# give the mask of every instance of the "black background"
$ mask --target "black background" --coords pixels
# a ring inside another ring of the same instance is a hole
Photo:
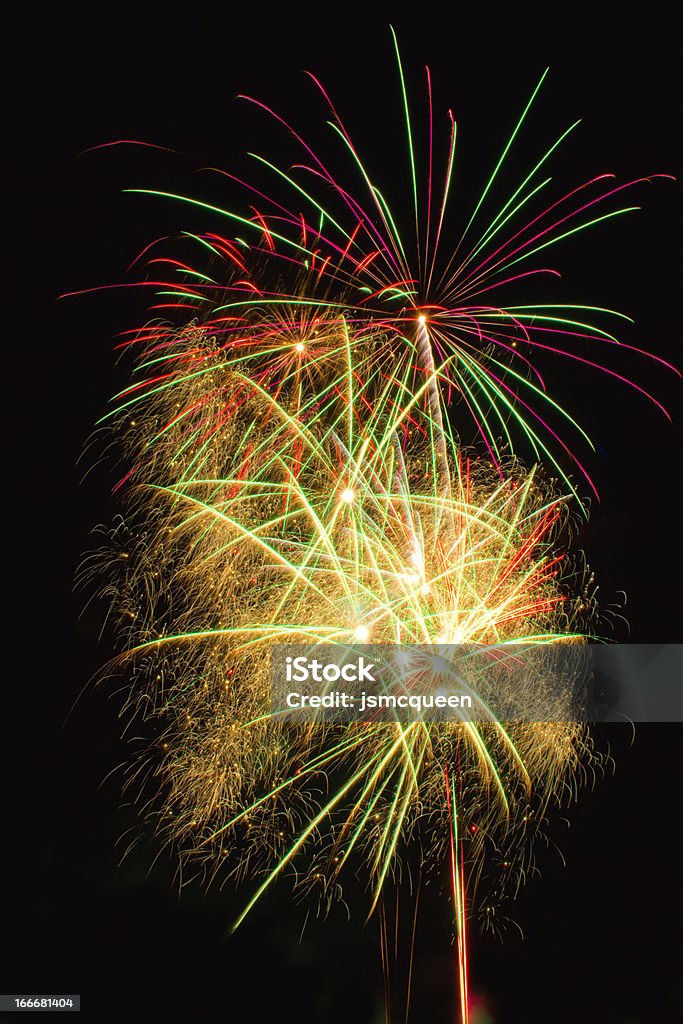
[[[495,8],[457,3],[441,14],[431,6],[195,4],[22,5],[20,25],[6,17],[5,106],[17,135],[8,150],[18,173],[5,192],[5,247],[19,278],[6,300],[18,321],[4,336],[4,352],[17,362],[5,372],[5,405],[10,409],[7,552],[20,558],[6,625],[5,850],[18,856],[3,878],[1,990],[19,993],[81,992],[83,1021],[382,1021],[382,985],[376,925],[357,906],[351,924],[340,907],[328,922],[310,921],[299,943],[306,908],[291,904],[286,885],[271,893],[234,938],[227,930],[240,898],[191,886],[179,897],[171,862],[144,838],[121,863],[121,857],[138,830],[135,812],[122,804],[116,767],[124,758],[116,696],[92,688],[67,712],[106,654],[70,588],[90,527],[112,514],[106,472],[81,483],[76,461],[96,419],[126,374],[112,357],[113,338],[141,315],[140,297],[119,291],[59,302],[60,293],[124,280],[127,263],[148,240],[181,227],[180,209],[120,193],[127,186],[173,187],[203,195],[216,186],[195,173],[196,166],[240,167],[244,149],[258,144],[268,124],[233,101],[239,91],[258,96],[317,129],[324,113],[300,71],[315,70],[330,89],[377,175],[405,182],[399,100],[387,22],[395,23],[414,91],[426,61],[437,84],[437,109],[452,105],[461,127],[463,199],[474,193],[544,66],[552,70],[524,139],[534,151],[578,115],[586,122],[554,162],[560,185],[608,169],[625,176],[675,171],[677,50],[673,5],[651,3],[635,11],[611,4]],[[503,941],[473,936],[472,987],[487,996],[495,1022],[669,1022],[680,1018],[680,726],[641,726],[634,739],[626,727],[600,731],[598,742],[615,753],[616,769],[550,830],[568,863],[552,848],[540,853],[541,877],[533,877],[510,912],[526,937],[512,927]],[[643,643],[680,641],[680,418],[675,378],[636,361],[632,371],[675,414],[672,426],[644,401],[594,375],[548,367],[555,394],[578,414],[600,446],[590,466],[603,498],[579,539],[600,581],[605,605],[625,590],[632,640]],[[662,182],[640,191],[644,211],[603,227],[558,251],[565,298],[622,309],[637,320],[625,338],[678,363],[679,279],[674,213],[677,186]],[[449,944],[450,903],[437,889],[425,896],[417,945],[413,1021],[454,1021],[455,959]],[[121,137],[169,145],[187,157],[117,148],[81,155],[86,148]]]

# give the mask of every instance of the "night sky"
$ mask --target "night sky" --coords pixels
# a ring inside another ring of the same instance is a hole
[[[462,179],[454,198],[468,207],[544,67],[552,71],[518,149],[533,154],[578,116],[585,122],[552,162],[558,188],[607,170],[622,178],[676,170],[678,35],[672,4],[648,3],[635,13],[616,4],[506,5],[504,14],[487,5],[454,3],[439,17],[430,5],[288,4],[142,4],[23,4],[20,24],[6,25],[5,104],[14,137],[6,150],[17,174],[6,190],[5,245],[20,279],[5,301],[18,320],[4,347],[17,362],[5,378],[6,401],[13,411],[9,429],[9,554],[20,554],[6,626],[5,849],[13,861],[2,877],[0,991],[19,994],[81,993],[83,1024],[102,1021],[299,1022],[378,1024],[384,1020],[377,926],[364,923],[362,893],[352,894],[353,918],[337,907],[327,922],[306,918],[306,907],[292,902],[286,882],[274,888],[235,937],[228,934],[241,895],[189,885],[179,897],[174,864],[146,833],[121,792],[120,696],[88,682],[111,652],[71,584],[92,526],[113,516],[112,475],[105,466],[83,481],[78,459],[97,418],[128,373],[113,357],[114,335],[140,320],[144,303],[136,292],[110,291],[74,300],[57,300],[61,293],[125,280],[127,263],[149,240],[184,227],[182,208],[121,192],[141,185],[220,198],[220,185],[197,167],[244,168],[244,150],[273,151],[267,121],[234,100],[241,91],[263,99],[323,136],[324,110],[301,71],[314,70],[329,88],[375,174],[398,194],[408,183],[389,21],[396,27],[414,96],[422,96],[421,68],[431,66],[439,115],[451,105],[461,128]],[[614,754],[616,769],[550,826],[550,847],[539,851],[540,876],[532,878],[507,913],[516,921],[501,940],[472,935],[472,987],[487,999],[494,1024],[669,1024],[682,1016],[681,923],[680,754],[683,726],[602,727],[597,746]],[[672,411],[672,425],[644,399],[596,374],[546,366],[555,396],[577,413],[599,448],[588,463],[602,497],[577,539],[598,577],[605,606],[624,599],[633,642],[680,642],[680,390],[674,377],[634,357],[632,375]],[[678,186],[660,181],[635,193],[644,209],[558,247],[553,262],[562,269],[561,298],[619,309],[636,319],[622,338],[680,364],[680,266],[674,233]],[[426,891],[417,942],[412,1017],[415,1024],[455,1021],[455,967],[447,891]],[[145,140],[178,151],[172,154],[123,148],[84,150],[120,138]]]

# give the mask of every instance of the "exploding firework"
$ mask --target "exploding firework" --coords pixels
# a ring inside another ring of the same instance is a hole
[[[153,189],[131,190],[180,202],[211,217],[217,228],[182,232],[181,251],[159,253],[160,240],[140,254],[152,276],[138,283],[157,292],[154,312],[198,318],[217,340],[217,345],[261,381],[285,377],[302,352],[314,377],[324,356],[324,339],[316,334],[319,318],[346,320],[353,339],[363,338],[367,323],[382,332],[383,346],[372,361],[409,393],[421,389],[425,375],[436,369],[436,386],[445,393],[459,437],[471,429],[495,465],[517,449],[548,465],[580,504],[582,499],[571,475],[576,470],[584,486],[596,490],[581,459],[581,446],[593,447],[583,428],[548,390],[538,361],[545,356],[599,371],[633,388],[667,415],[657,399],[614,366],[618,351],[634,353],[673,369],[659,358],[620,341],[611,325],[630,320],[622,313],[601,307],[545,301],[519,303],[519,296],[560,272],[542,262],[564,239],[640,207],[619,204],[640,185],[666,174],[617,183],[613,174],[600,174],[549,200],[551,158],[580,122],[573,123],[530,163],[528,172],[516,186],[503,188],[504,171],[546,75],[537,84],[469,216],[454,201],[457,123],[448,111],[449,132],[440,172],[430,77],[427,69],[426,155],[420,161],[402,65],[397,51],[406,127],[404,148],[408,158],[409,184],[399,209],[412,211],[412,224],[395,214],[387,192],[372,179],[338,111],[319,80],[310,78],[329,109],[328,125],[352,170],[340,177],[296,128],[262,102],[250,100],[297,144],[293,167],[283,168],[267,157],[252,152],[256,170],[267,177],[256,184],[220,171],[247,199],[240,211]],[[162,387],[172,359],[190,360],[173,344],[174,326],[156,322],[132,332],[134,347],[155,338],[157,348],[150,375],[137,380],[129,400],[145,387]]]
[[[593,577],[567,553],[575,488],[556,451],[582,468],[543,410],[580,430],[549,394],[532,360],[537,349],[595,365],[580,346],[617,345],[616,338],[586,319],[610,312],[592,307],[493,304],[492,296],[523,278],[553,272],[528,263],[557,240],[632,207],[596,214],[593,208],[624,190],[595,178],[530,216],[528,210],[548,183],[539,173],[567,131],[542,157],[484,228],[472,232],[530,105],[530,100],[457,244],[442,257],[456,144],[453,118],[441,195],[435,196],[430,85],[427,187],[421,199],[407,98],[404,92],[414,215],[411,259],[385,197],[370,179],[335,108],[331,125],[355,162],[371,205],[338,180],[296,132],[308,162],[290,173],[259,159],[303,204],[297,210],[243,182],[262,205],[249,216],[209,207],[252,239],[205,231],[184,238],[209,256],[203,270],[169,255],[151,260],[172,267],[179,279],[151,282],[165,316],[132,333],[136,375],[107,418],[127,459],[120,490],[126,513],[103,547],[85,559],[82,578],[108,599],[124,648],[114,665],[131,673],[128,710],[153,723],[154,741],[131,769],[131,779],[146,795],[159,832],[206,875],[254,879],[243,916],[277,877],[290,872],[297,890],[328,904],[339,895],[346,868],[364,865],[373,909],[405,858],[418,857],[421,871],[451,858],[464,1021],[467,1017],[465,909],[485,868],[493,897],[520,884],[532,855],[532,841],[550,805],[570,795],[596,762],[588,731],[549,699],[546,722],[285,723],[270,713],[269,650],[273,643],[529,646],[583,643],[595,620]],[[536,468],[525,469],[514,454],[517,431],[563,480],[561,491]],[[461,418],[475,424],[480,450],[462,443]]]
[[[346,853],[360,841],[368,821],[364,801],[375,814],[389,792],[393,812],[380,815],[394,842],[374,825],[370,828],[384,854],[372,854],[381,887],[405,819],[425,800],[425,789],[442,805],[444,786],[422,781],[423,770],[440,775],[452,756],[497,791],[490,810],[508,816],[507,785],[535,777],[552,791],[561,778],[576,727],[557,728],[557,746],[533,740],[548,733],[545,726],[521,728],[517,744],[499,723],[484,742],[476,724],[447,728],[439,736],[421,727],[361,725],[325,755],[331,737],[324,728],[297,730],[269,719],[268,649],[272,643],[499,644],[508,642],[542,644],[581,638],[588,594],[571,597],[564,562],[552,546],[567,515],[562,501],[551,498],[537,471],[526,473],[512,463],[502,481],[494,469],[447,448],[444,472],[430,412],[411,396],[397,402],[394,383],[362,374],[372,356],[349,342],[347,326],[337,325],[338,362],[330,358],[329,396],[320,415],[317,388],[302,407],[301,367],[272,396],[244,374],[215,362],[215,341],[194,327],[177,341],[214,372],[179,375],[174,385],[138,405],[134,419],[124,421],[138,467],[136,485],[130,489],[125,546],[113,559],[119,568],[118,609],[128,636],[126,658],[142,663],[153,687],[132,691],[146,712],[172,718],[161,772],[170,787],[173,833],[202,854],[223,853],[230,828],[248,815],[251,830],[262,816],[280,818],[298,790],[340,757],[363,765],[353,783],[366,793],[347,821],[356,820]],[[203,446],[196,442],[203,425],[228,405],[229,413]],[[339,793],[326,806],[330,812],[343,801]],[[285,837],[298,839],[290,821]],[[328,345],[335,330],[324,327]]]

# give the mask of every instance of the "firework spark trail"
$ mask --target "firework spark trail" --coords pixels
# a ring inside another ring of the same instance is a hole
[[[468,941],[464,854],[458,830],[458,815],[454,783],[446,769],[445,780],[448,808],[451,816],[450,845],[450,854],[454,909],[456,921],[456,938],[458,953],[458,965],[460,1012],[462,1024],[469,1024],[469,996]]]
[[[362,184],[340,181],[301,134],[263,103],[252,101],[288,132],[304,155],[289,171],[259,154],[253,158],[283,193],[228,175],[251,200],[247,214],[151,189],[232,226],[236,234],[204,228],[182,234],[183,253],[159,255],[157,243],[141,254],[153,276],[138,286],[153,289],[155,320],[126,335],[121,345],[136,355],[134,377],[103,421],[127,454],[120,490],[127,512],[105,545],[84,561],[82,577],[106,599],[121,630],[124,650],[112,667],[133,673],[127,710],[155,722],[160,737],[131,769],[131,783],[147,794],[159,832],[205,874],[255,878],[258,883],[237,924],[281,873],[290,872],[298,892],[315,894],[325,907],[338,896],[344,870],[365,864],[372,909],[416,842],[421,871],[451,859],[462,1024],[468,1021],[467,923],[486,862],[490,878],[484,918],[504,889],[516,891],[531,864],[532,842],[552,804],[568,797],[597,763],[588,734],[549,693],[546,723],[370,723],[294,726],[271,717],[267,651],[273,642],[510,645],[582,643],[595,619],[593,578],[566,554],[572,502],[580,496],[564,460],[591,480],[561,431],[588,436],[546,389],[533,357],[540,351],[599,369],[647,393],[594,355],[594,348],[635,350],[599,325],[602,317],[628,318],[597,306],[507,303],[503,290],[557,271],[528,262],[563,239],[636,207],[602,208],[638,182],[615,186],[605,174],[537,207],[550,182],[539,173],[576,124],[557,137],[493,215],[484,213],[544,78],[538,83],[455,245],[444,253],[457,133],[452,114],[441,194],[436,187],[431,79],[428,72],[429,148],[423,195],[406,80],[397,50],[408,146],[414,229],[404,240],[385,194],[375,185],[324,87],[312,78],[330,111],[330,125]],[[561,480],[562,491],[513,456],[519,437]],[[473,424],[487,455],[467,450],[460,440],[465,419]]]

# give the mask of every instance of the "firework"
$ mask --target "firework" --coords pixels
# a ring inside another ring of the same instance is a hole
[[[476,862],[487,843],[514,847],[527,830],[519,828],[520,808],[542,810],[580,762],[589,745],[582,725],[363,724],[347,727],[294,726],[271,719],[268,650],[273,642],[428,644],[540,644],[580,639],[590,594],[569,586],[570,570],[554,548],[568,512],[541,477],[510,462],[502,478],[491,464],[468,458],[450,443],[428,382],[414,395],[369,368],[383,341],[373,332],[351,339],[348,323],[317,319],[325,356],[313,389],[302,357],[267,388],[235,367],[207,330],[194,326],[180,332],[175,343],[199,372],[181,366],[162,388],[148,392],[121,421],[136,469],[128,500],[127,526],[116,537],[125,550],[96,556],[117,570],[116,607],[127,634],[125,659],[136,665],[131,701],[138,710],[163,722],[162,738],[146,768],[164,794],[160,825],[188,857],[211,865],[265,872],[259,892],[295,858],[310,861],[297,884],[328,897],[352,852],[365,850],[375,903],[397,853],[418,822],[428,823],[427,859],[439,855],[447,841],[450,800],[444,782],[451,769]]]
[[[207,256],[202,267],[171,256],[146,255],[151,266],[170,268],[177,277],[143,282],[157,291],[156,318],[123,343],[136,353],[134,379],[106,418],[125,454],[125,473],[119,484],[126,513],[103,547],[85,560],[82,578],[107,598],[124,648],[113,666],[131,674],[128,710],[154,723],[155,740],[131,768],[131,781],[146,794],[159,832],[206,875],[254,879],[242,917],[277,877],[290,872],[296,889],[330,905],[349,867],[364,865],[373,908],[409,853],[426,870],[451,857],[463,1016],[467,1020],[466,910],[486,865],[492,898],[518,886],[529,867],[533,840],[551,804],[569,796],[596,761],[586,728],[548,703],[548,722],[292,724],[270,715],[269,650],[272,643],[538,646],[585,642],[596,614],[593,578],[567,551],[576,490],[563,458],[589,476],[550,421],[584,432],[546,391],[532,358],[539,349],[617,374],[597,361],[592,349],[619,344],[595,319],[621,315],[595,307],[507,303],[500,294],[522,279],[555,272],[534,264],[536,255],[567,236],[635,207],[599,210],[626,188],[597,177],[536,211],[546,162],[571,128],[540,157],[494,215],[481,220],[500,172],[534,99],[536,88],[456,244],[443,255],[456,150],[452,115],[441,192],[437,193],[429,75],[429,144],[425,185],[420,186],[407,93],[403,87],[414,223],[407,243],[385,197],[371,181],[343,123],[318,82],[332,112],[331,126],[352,159],[364,193],[337,179],[297,132],[306,163],[287,171],[256,158],[302,205],[294,207],[249,183],[240,183],[260,204],[248,215],[184,200],[224,219],[240,233],[188,232],[183,241]],[[562,480],[561,488],[514,456],[518,434]],[[474,423],[478,448],[463,443],[462,421]],[[482,913],[493,924],[490,899]]]
[[[517,450],[547,464],[581,505],[573,471],[594,492],[580,449],[593,446],[579,423],[549,394],[536,357],[546,355],[600,371],[634,389],[667,415],[659,401],[613,365],[618,351],[634,353],[673,369],[660,358],[619,341],[613,327],[630,319],[622,313],[601,307],[534,300],[533,286],[561,274],[542,262],[564,239],[640,207],[620,204],[640,185],[666,174],[619,183],[608,173],[578,183],[565,194],[546,199],[553,179],[547,174],[553,155],[580,123],[575,121],[529,164],[529,171],[516,187],[503,188],[505,166],[529,117],[546,73],[540,78],[469,216],[463,216],[453,198],[456,163],[456,122],[448,111],[449,133],[439,169],[430,75],[427,69],[427,155],[419,160],[403,70],[397,51],[406,127],[406,144],[392,154],[392,165],[400,164],[407,149],[410,199],[400,209],[412,208],[412,223],[403,224],[384,190],[371,178],[343,120],[319,80],[310,77],[329,109],[329,127],[354,171],[340,178],[293,125],[260,101],[250,100],[294,140],[298,151],[291,169],[259,154],[251,154],[265,182],[256,184],[219,172],[244,193],[246,202],[240,211],[153,189],[132,190],[181,202],[215,221],[218,229],[183,232],[181,252],[157,254],[160,243],[153,243],[141,256],[152,276],[139,286],[156,290],[155,312],[196,318],[215,335],[218,346],[263,382],[288,373],[305,347],[316,356],[305,361],[314,376],[324,355],[323,339],[315,334],[320,316],[328,323],[343,316],[355,340],[369,322],[382,334],[384,344],[373,360],[409,394],[421,388],[426,374],[437,368],[434,386],[444,392],[460,440],[470,428],[496,466]],[[132,332],[133,347],[157,341],[157,357],[135,385],[129,401],[143,389],[162,386],[171,360],[191,356],[172,345],[175,327],[159,321]],[[530,302],[518,302],[531,289]]]

